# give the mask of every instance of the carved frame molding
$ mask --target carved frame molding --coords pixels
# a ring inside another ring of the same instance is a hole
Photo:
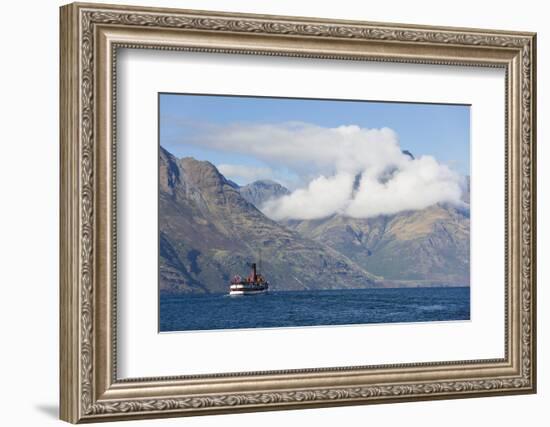
[[[61,280],[61,419],[74,422],[214,413],[477,396],[503,393],[533,393],[536,387],[535,286],[536,185],[535,177],[535,34],[467,29],[443,28],[315,19],[84,4],[71,4],[61,8]],[[116,51],[120,47],[307,57],[334,59],[504,67],[507,73],[507,104],[506,231],[507,289],[505,358],[501,360],[467,361],[372,367],[358,367],[165,378],[146,378],[126,381],[116,380],[116,185],[116,113]],[[211,388],[196,393],[197,384]],[[299,386],[285,386],[289,379]],[[274,378],[266,387],[264,380]]]

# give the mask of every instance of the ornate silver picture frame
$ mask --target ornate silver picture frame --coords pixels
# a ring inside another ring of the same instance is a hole
[[[60,250],[60,418],[71,423],[287,409],[529,393],[536,392],[536,115],[536,36],[532,33],[345,21],[77,3],[61,7],[60,120],[61,155]],[[121,49],[143,49],[303,58],[323,60],[361,61],[501,68],[505,73],[504,157],[505,221],[504,279],[504,345],[503,358],[395,364],[299,368],[295,369],[197,375],[185,375],[185,359],[182,363],[182,376],[120,379],[117,373],[117,255],[117,143],[116,57]]]

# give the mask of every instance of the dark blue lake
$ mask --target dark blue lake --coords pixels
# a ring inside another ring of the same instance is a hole
[[[176,331],[278,327],[358,324],[378,323],[470,320],[470,289],[466,287],[458,288],[431,288],[372,289],[271,292],[267,294],[246,296],[229,296],[225,294],[185,295],[160,295],[160,332]]]

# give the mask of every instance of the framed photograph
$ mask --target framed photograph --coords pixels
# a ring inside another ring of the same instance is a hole
[[[61,7],[61,213],[60,354],[61,418],[71,423],[528,393],[536,392],[536,327],[535,34],[529,33],[89,4],[73,4]]]

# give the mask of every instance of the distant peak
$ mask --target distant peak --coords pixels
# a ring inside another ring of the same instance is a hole
[[[239,188],[239,191],[244,198],[258,208],[260,208],[266,201],[290,194],[290,191],[284,186],[274,181],[267,179],[261,179]]]
[[[269,186],[281,186],[282,188],[282,185],[272,180],[268,179],[260,179],[262,180],[257,180],[247,185]]]
[[[415,158],[413,154],[408,150],[402,150],[402,154],[409,156],[412,160],[415,160]]]

